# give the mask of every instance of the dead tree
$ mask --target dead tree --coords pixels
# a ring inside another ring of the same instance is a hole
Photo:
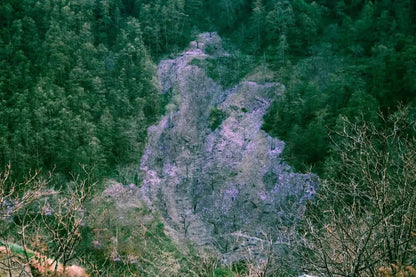
[[[389,267],[393,275],[397,272],[397,268],[409,266],[414,268],[416,261],[416,230],[415,226],[416,216],[416,152],[415,123],[409,115],[409,111],[403,107],[389,117],[380,115],[380,125],[368,123],[353,123],[344,118],[343,124],[332,138],[334,158],[328,165],[328,177],[321,182],[316,202],[309,207],[303,226],[302,255],[306,265],[310,265],[309,269],[319,274],[327,276],[376,276],[380,268]]]

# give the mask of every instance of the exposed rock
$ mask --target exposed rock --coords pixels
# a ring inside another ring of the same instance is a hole
[[[168,111],[158,124],[148,129],[148,140],[141,164],[141,168],[145,173],[145,178],[140,191],[142,197],[150,208],[162,213],[167,226],[171,228],[178,239],[190,240],[198,245],[214,246],[224,253],[231,253],[238,251],[233,243],[236,234],[247,234],[248,239],[263,233],[276,232],[278,225],[288,224],[303,213],[304,202],[314,194],[314,176],[294,173],[280,158],[285,142],[271,137],[261,129],[263,117],[274,94],[283,94],[284,87],[277,83],[258,84],[254,82],[243,82],[229,90],[225,90],[206,75],[203,69],[190,63],[194,59],[203,59],[214,56],[227,55],[222,47],[220,37],[215,33],[204,33],[199,36],[198,43],[191,42],[189,49],[175,59],[161,61],[158,72],[163,94],[171,91],[174,99]],[[220,111],[224,116],[214,131],[209,124],[213,109]]]

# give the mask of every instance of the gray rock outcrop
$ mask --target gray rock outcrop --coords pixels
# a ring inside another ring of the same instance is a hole
[[[315,180],[314,176],[294,173],[281,159],[284,142],[270,136],[261,129],[263,117],[274,95],[283,93],[284,87],[277,83],[259,84],[245,81],[226,91],[218,84],[208,77],[204,69],[190,62],[195,59],[204,59],[228,54],[223,51],[220,37],[215,33],[205,33],[198,36],[198,43],[192,42],[187,50],[177,58],[160,62],[158,72],[162,93],[170,93],[171,101],[166,107],[167,114],[160,120],[159,124],[148,128],[148,141],[141,162],[141,168],[145,173],[140,195],[151,209],[161,214],[173,236],[180,240],[188,240],[200,246],[210,246],[225,253],[236,252],[235,237],[246,237],[248,241],[262,233],[277,233],[280,226],[291,223],[302,215],[305,201],[313,195]]]

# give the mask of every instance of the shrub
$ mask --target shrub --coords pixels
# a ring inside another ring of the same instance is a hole
[[[209,124],[212,131],[213,131],[218,128],[226,117],[226,113],[220,109],[219,109],[215,107],[211,109],[209,119]]]

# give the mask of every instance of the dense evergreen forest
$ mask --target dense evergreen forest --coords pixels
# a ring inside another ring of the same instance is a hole
[[[157,119],[160,112],[153,62],[168,54],[178,52],[199,30],[219,31],[246,54],[254,55],[274,72],[272,78],[284,83],[288,89],[286,95],[272,107],[266,119],[265,130],[287,141],[287,158],[297,169],[322,172],[322,165],[328,153],[328,131],[335,128],[340,115],[356,119],[363,118],[374,121],[379,110],[389,113],[400,103],[406,105],[414,101],[416,72],[415,21],[416,1],[243,1],[204,1],[200,0],[184,1],[16,1],[8,0],[1,3],[0,63],[1,122],[0,165],[11,164],[15,172],[20,174],[34,168],[55,169],[61,172],[77,171],[79,164],[94,164],[99,172],[106,172],[118,165],[138,162],[145,138],[146,127]]]
[[[413,106],[416,94],[414,82],[415,78],[415,20],[416,1],[325,1],[318,1],[307,4],[302,1],[294,1],[290,7],[282,8],[281,4],[276,4],[275,11],[285,11],[292,20],[284,21],[279,37],[267,37],[268,32],[259,36],[272,68],[277,71],[287,87],[287,92],[282,101],[276,102],[266,119],[265,129],[288,142],[287,160],[292,161],[294,166],[300,170],[311,170],[323,174],[324,161],[328,158],[330,141],[328,133],[341,127],[339,117],[346,117],[355,122],[364,120],[376,123],[378,113],[389,114],[395,111],[399,103]],[[271,19],[274,12],[270,12],[267,18]],[[281,44],[276,44],[279,38]]]
[[[382,191],[398,197],[384,205],[407,204],[399,222],[386,222],[383,235],[395,237],[399,231],[409,235],[405,238],[401,232],[399,244],[382,255],[379,260],[355,267],[350,276],[364,276],[367,269],[380,262],[414,266],[415,260],[403,255],[403,251],[414,254],[414,223],[402,223],[414,219],[414,177],[407,174],[414,171],[414,128],[416,97],[416,0],[345,0],[341,1],[321,0],[91,0],[1,0],[0,5],[0,168],[6,168],[0,179],[2,186],[0,201],[17,191],[22,197],[27,189],[10,181],[12,173],[20,185],[39,187],[52,185],[65,191],[66,199],[80,199],[86,203],[93,197],[80,198],[79,190],[66,190],[61,183],[42,181],[35,171],[40,169],[45,176],[51,171],[54,177],[84,188],[85,184],[77,179],[78,173],[92,183],[104,178],[117,176],[117,169],[138,165],[145,144],[147,127],[158,120],[164,111],[165,100],[159,93],[155,64],[162,59],[179,52],[201,31],[217,31],[227,41],[228,47],[239,50],[239,54],[232,59],[253,62],[247,68],[264,72],[262,81],[277,81],[285,84],[286,92],[281,96],[277,96],[265,118],[263,129],[286,142],[285,160],[299,171],[311,171],[339,185],[322,190],[322,196],[329,203],[340,203],[339,210],[352,204],[357,205],[356,220],[345,222],[338,218],[334,222],[358,226],[366,210],[379,210],[384,217],[387,208],[369,204],[365,195],[377,178],[384,184],[383,174],[392,173],[391,183],[400,193],[391,188]],[[88,257],[96,264],[114,271],[115,276],[134,276],[107,262],[105,250],[96,251],[93,260],[89,247],[92,230],[84,230],[84,238],[76,255]],[[359,201],[352,194],[344,195],[344,186],[361,173],[356,163],[367,157],[380,162],[368,165]],[[318,206],[312,208],[309,223],[321,227],[329,222],[316,216],[329,206],[318,201]],[[162,233],[162,237],[146,236],[151,245],[162,243],[167,248],[174,247]],[[6,237],[25,221],[27,214],[18,216],[17,225],[0,234],[0,238]],[[319,269],[326,276],[342,270],[324,263]],[[146,228],[160,235],[163,224],[153,223]],[[318,254],[305,257],[311,264],[328,256]],[[63,232],[67,226],[57,221],[45,226],[54,226]],[[131,237],[134,227],[129,226],[120,231]],[[231,76],[223,83],[230,87],[237,81]],[[194,264],[182,257],[182,266],[191,268]],[[366,253],[351,262],[358,265],[363,256],[370,257],[372,253]],[[382,158],[389,151],[395,152],[386,161]],[[327,194],[330,189],[339,192],[337,197]],[[401,229],[390,230],[386,226],[405,226]],[[71,216],[67,221],[80,228]],[[345,140],[362,137],[351,144]],[[370,237],[377,231],[372,224]],[[233,76],[245,78],[241,72]],[[61,251],[55,258],[61,261]],[[345,153],[352,153],[347,160]],[[143,270],[139,274],[151,274]]]

